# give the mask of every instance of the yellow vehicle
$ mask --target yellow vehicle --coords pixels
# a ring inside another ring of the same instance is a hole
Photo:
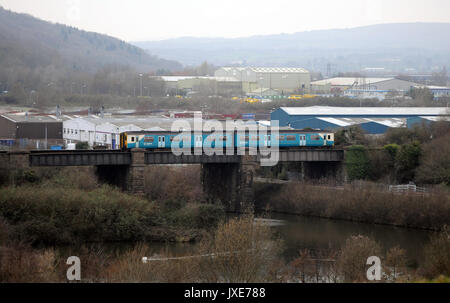
[[[232,100],[240,100],[240,98],[238,97],[233,97]]]
[[[304,97],[301,95],[291,95],[287,98],[289,99],[294,100],[300,100]]]
[[[305,94],[304,93],[303,98],[309,99],[310,98],[314,98],[318,96],[310,94],[309,94]]]
[[[260,99],[252,98],[247,98],[243,99],[243,102],[252,103],[256,103],[260,102]]]

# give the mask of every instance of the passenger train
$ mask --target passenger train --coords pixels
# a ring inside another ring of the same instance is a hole
[[[225,148],[238,147],[265,147],[275,146],[278,144],[279,148],[286,148],[301,147],[306,148],[310,147],[319,148],[330,148],[334,146],[334,133],[325,131],[280,130],[276,136],[269,133],[261,134],[250,134],[236,131],[228,133],[226,132],[220,135],[212,132],[202,132],[200,136],[193,133],[189,135],[184,135],[180,132],[160,131],[135,131],[125,132],[120,134],[120,147],[125,150],[134,148],[153,149],[170,149],[174,143],[176,147],[184,148],[189,148],[182,144],[189,144],[191,148],[198,148],[205,147],[216,148],[221,147]]]

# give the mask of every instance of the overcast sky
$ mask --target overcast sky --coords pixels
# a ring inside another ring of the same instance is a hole
[[[309,30],[343,28],[382,23],[417,22],[450,22],[450,0],[296,0],[185,0],[0,0],[0,6],[18,12],[24,12],[45,20],[74,26],[81,29],[107,34],[128,41],[156,40],[186,36],[205,37],[242,37],[246,36],[296,32]]]

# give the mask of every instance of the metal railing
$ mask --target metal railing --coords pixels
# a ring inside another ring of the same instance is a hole
[[[427,192],[427,189],[423,187],[419,187],[414,184],[408,184],[406,185],[391,185],[389,186],[389,190],[390,192],[399,193],[412,192],[423,193]]]

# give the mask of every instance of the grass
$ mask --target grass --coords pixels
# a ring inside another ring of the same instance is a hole
[[[367,223],[383,224],[423,229],[440,230],[444,225],[449,223],[450,213],[450,200],[446,189],[436,189],[426,195],[410,194],[396,194],[380,190],[376,184],[367,183],[362,186],[347,185],[342,189],[327,187],[320,187],[297,183],[282,185],[259,185],[256,195],[258,200],[263,201],[257,208],[293,214],[362,222]]]

